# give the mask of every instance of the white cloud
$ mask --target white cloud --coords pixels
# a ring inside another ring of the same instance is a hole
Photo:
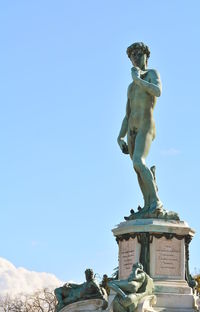
[[[63,284],[63,282],[58,279],[55,275],[49,273],[41,272],[43,273],[28,270],[22,267],[16,268],[12,263],[5,259],[0,257],[0,296],[3,296],[9,294],[10,296],[14,296],[20,293],[25,293],[30,294],[37,290],[44,288],[51,288],[53,289]]]
[[[175,156],[181,153],[181,151],[177,149],[173,148],[168,148],[170,149],[162,150],[161,153],[162,155],[167,156]]]

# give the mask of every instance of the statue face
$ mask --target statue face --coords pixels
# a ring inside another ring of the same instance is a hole
[[[136,49],[134,50],[133,50],[130,56],[130,59],[133,65],[133,66],[138,67],[141,69],[146,69],[147,63],[147,58],[146,53],[145,55],[142,49]]]

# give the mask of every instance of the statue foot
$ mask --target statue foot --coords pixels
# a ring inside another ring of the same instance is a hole
[[[147,212],[150,208],[150,206],[146,204],[145,204],[143,208],[140,209],[144,212]],[[139,208],[138,206],[138,210],[139,212]]]
[[[129,216],[125,216],[124,218],[126,221],[140,219],[154,218],[158,219],[171,220],[180,220],[178,214],[172,211],[168,211],[164,209],[162,202],[160,200],[156,200],[151,203],[150,207],[146,205],[142,209],[139,205],[138,210],[136,213],[132,208]]]
[[[149,208],[149,212],[155,212],[159,213],[163,211],[163,205],[161,201],[159,200],[155,200],[157,201],[152,202]]]

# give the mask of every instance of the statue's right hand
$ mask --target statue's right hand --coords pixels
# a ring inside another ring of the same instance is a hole
[[[132,67],[131,69],[131,73],[133,81],[138,78],[140,78],[140,69],[137,67]]]
[[[125,141],[119,138],[118,137],[118,141],[117,139],[119,145],[121,149],[124,154],[129,154],[128,149],[128,147]]]

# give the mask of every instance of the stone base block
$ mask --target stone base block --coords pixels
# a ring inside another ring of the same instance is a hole
[[[194,307],[195,302],[194,301],[194,297],[192,294],[188,295],[184,294],[175,294],[163,293],[161,294],[156,294],[157,300],[157,307],[173,308],[176,309],[193,309]]]
[[[62,312],[87,312],[98,311],[102,311],[102,309],[104,305],[104,301],[101,299],[88,299],[90,300],[79,301],[68,305],[59,311]]]
[[[156,311],[177,312],[189,312],[196,311],[197,309],[196,299],[192,292],[192,290],[185,281],[173,280],[170,281],[166,280],[156,280],[158,281],[154,281],[155,289],[155,294],[157,298]]]
[[[182,280],[154,280],[155,293],[159,293],[178,294],[188,294],[188,295],[192,294],[192,290],[188,285],[186,281]]]

